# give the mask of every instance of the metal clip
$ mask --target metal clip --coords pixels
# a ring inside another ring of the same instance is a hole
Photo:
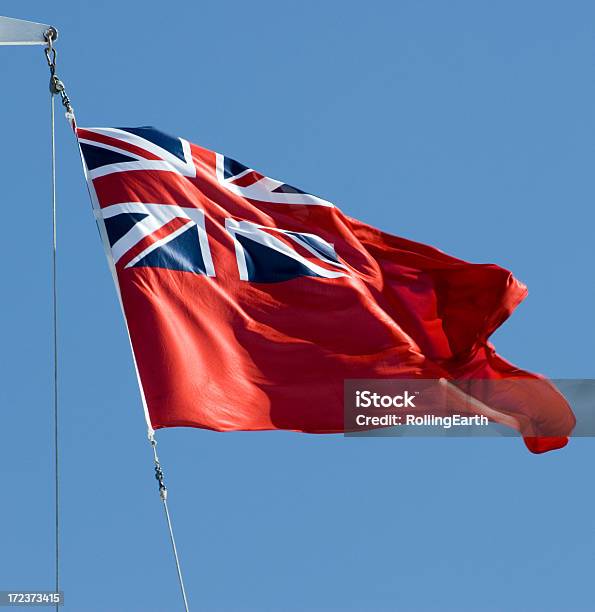
[[[157,443],[154,437],[154,433],[150,432],[148,437],[152,447],[154,455],[155,471],[155,477],[158,482],[160,498],[164,501],[168,500],[167,499],[167,490],[166,486],[164,482],[164,474],[159,461],[157,453],[156,448]]]
[[[45,32],[44,36],[47,42],[47,46],[45,47],[44,51],[49,68],[52,75],[53,76],[55,72],[56,60],[57,53],[55,48],[53,46],[53,42],[56,40],[57,34],[56,30],[52,27],[51,27]]]
[[[60,95],[62,103],[67,112],[67,116],[74,116],[74,112],[69,98],[67,94],[63,83],[56,74],[57,51],[53,45],[58,36],[56,28],[50,27],[44,34],[47,44],[44,51],[50,72],[50,79],[49,88],[52,95]]]
[[[161,467],[158,462],[155,467],[155,477],[159,484],[159,493],[162,500],[167,500],[167,489],[164,483],[164,475]]]

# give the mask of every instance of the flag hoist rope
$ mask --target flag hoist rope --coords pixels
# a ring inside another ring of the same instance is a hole
[[[47,47],[44,49],[51,75],[50,80],[50,116],[51,138],[51,195],[52,217],[52,305],[53,327],[53,402],[54,446],[55,494],[55,593],[60,591],[60,567],[59,558],[60,548],[59,527],[60,523],[59,453],[59,423],[58,400],[58,333],[57,310],[57,264],[56,181],[55,128],[55,114],[54,95],[58,92],[56,84],[60,83],[64,98],[68,103],[67,110],[72,114],[72,108],[61,84],[55,74],[56,51],[52,46],[57,34],[55,30],[51,28],[46,33]],[[57,611],[60,604],[56,604]]]
[[[56,74],[56,63],[57,53],[53,43],[57,37],[57,31],[51,27],[45,33],[46,45],[44,51],[50,71],[50,109],[51,131],[51,176],[52,236],[52,299],[53,321],[53,402],[55,467],[55,591],[59,593],[60,579],[60,542],[59,537],[60,513],[59,448],[58,373],[58,328],[57,305],[57,216],[56,175],[55,132],[55,96],[59,95],[66,112],[66,117],[74,129],[76,125],[74,111],[63,84]],[[172,524],[167,501],[167,490],[164,480],[164,474],[157,453],[157,443],[152,429],[148,437],[152,448],[155,468],[155,476],[158,482],[159,494],[162,501],[177,572],[178,579],[185,611],[189,612],[189,608]]]

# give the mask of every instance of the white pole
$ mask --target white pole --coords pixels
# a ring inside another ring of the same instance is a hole
[[[6,17],[0,16],[0,45],[47,45],[47,40],[45,34],[52,27],[44,24]],[[53,36],[54,42],[57,37],[57,31],[53,28],[55,35]]]

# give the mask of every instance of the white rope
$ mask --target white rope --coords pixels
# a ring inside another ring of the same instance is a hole
[[[54,94],[50,92],[51,140],[52,207],[52,302],[53,324],[53,409],[54,431],[54,459],[55,481],[55,592],[59,593],[59,556],[60,552],[59,529],[59,500],[59,469],[58,388],[58,332],[57,309],[57,255],[56,172],[55,137],[55,113]],[[57,611],[60,604],[56,604]]]
[[[164,477],[156,449],[157,443],[154,436],[154,432],[150,431],[148,436],[153,451],[155,467],[155,476],[158,481],[160,497],[163,503],[164,510],[168,527],[170,540],[175,561],[179,584],[183,600],[185,611],[189,612],[189,608],[183,580],[180,562],[175,541],[174,533],[167,503],[167,489],[164,482]]]

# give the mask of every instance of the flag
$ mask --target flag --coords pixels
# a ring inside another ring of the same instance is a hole
[[[431,247],[388,234],[348,216],[327,200],[267,176],[230,158],[151,128],[76,128],[97,221],[125,316],[149,428],[189,426],[221,431],[282,429],[315,433],[344,432],[343,385],[347,379],[417,379],[542,381],[539,394],[530,397],[518,391],[489,398],[493,420],[509,423],[511,414],[531,451],[540,452],[564,446],[576,422],[567,402],[547,380],[517,368],[496,354],[488,339],[526,295],[526,287],[497,265],[467,263]]]

